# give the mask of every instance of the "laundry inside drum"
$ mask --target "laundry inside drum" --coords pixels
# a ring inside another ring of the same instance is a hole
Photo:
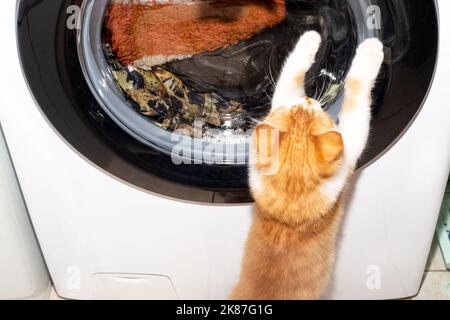
[[[247,132],[263,117],[268,113],[275,84],[282,65],[290,49],[304,30],[311,29],[322,29],[323,20],[314,10],[298,1],[270,0],[218,0],[208,1],[182,0],[142,1],[138,2],[117,0],[110,2],[105,15],[102,38],[104,54],[118,87],[122,91],[128,102],[136,111],[163,129],[171,132],[176,131],[196,138],[234,132]]]
[[[215,152],[220,160],[234,145],[237,157],[220,163],[241,165],[248,163],[249,137],[255,125],[269,113],[276,83],[284,63],[304,31],[317,30],[322,36],[322,45],[316,58],[316,63],[306,77],[305,86],[307,95],[321,100],[325,109],[331,112],[340,94],[340,84],[348,69],[360,32],[352,32],[355,21],[354,8],[361,8],[360,0],[339,1],[279,0],[131,0],[94,1],[84,1],[78,45],[80,61],[87,83],[105,115],[112,119],[120,128],[146,146],[171,156],[181,143],[174,138],[183,137],[183,150],[193,149],[191,158],[188,151],[186,157],[193,159],[202,158],[201,152],[212,143],[224,144],[223,151]]]

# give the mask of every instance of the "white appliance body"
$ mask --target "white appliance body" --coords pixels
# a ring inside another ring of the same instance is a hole
[[[77,299],[106,298],[225,299],[238,279],[245,240],[252,218],[252,205],[223,206],[199,204],[175,200],[135,188],[102,171],[81,156],[50,125],[40,111],[28,90],[18,58],[15,34],[16,5],[14,1],[1,1],[1,42],[3,46],[0,52],[4,77],[0,78],[2,88],[0,118],[36,232],[58,294],[63,297]],[[336,266],[328,298],[385,299],[413,296],[418,293],[450,167],[450,109],[448,105],[448,76],[450,72],[450,38],[443,35],[440,39],[439,60],[433,85],[421,112],[402,138],[378,160],[359,173],[349,201],[338,247]],[[439,0],[441,34],[450,29],[450,2]]]
[[[2,131],[0,126],[0,300],[11,299],[46,299],[49,297],[51,285],[49,276],[32,226],[30,222],[28,214],[17,179],[14,168],[9,155],[8,148],[4,139]]]

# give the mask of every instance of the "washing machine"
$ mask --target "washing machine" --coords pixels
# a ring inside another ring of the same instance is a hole
[[[144,116],[119,88],[105,48],[105,19],[111,3],[105,0],[22,0],[0,2],[2,86],[0,119],[35,230],[57,293],[62,297],[73,299],[225,299],[238,280],[245,241],[252,219],[252,204],[247,182],[248,133],[234,129],[251,124],[252,112],[246,113],[239,123],[234,117],[207,138],[174,133],[157,120]],[[320,32],[324,41],[309,77],[307,92],[312,96],[325,88],[333,88],[326,109],[335,116],[341,101],[340,88],[358,44],[367,38],[376,37],[384,42],[386,58],[375,89],[371,138],[347,197],[346,212],[338,243],[336,264],[326,299],[388,299],[414,296],[419,290],[450,167],[450,110],[447,97],[450,68],[450,38],[442,36],[450,27],[450,2],[442,0],[363,0],[329,1],[285,0],[286,19],[273,28],[245,41],[215,52],[197,55],[169,63],[172,71],[193,87],[207,83],[242,98],[261,99],[262,106],[270,104],[271,80],[275,80],[283,61],[301,34],[310,28]],[[213,159],[203,156],[212,143],[216,146]]]

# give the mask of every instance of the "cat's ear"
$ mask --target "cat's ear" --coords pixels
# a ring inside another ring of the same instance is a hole
[[[286,107],[279,107],[268,116],[265,121],[265,125],[277,130],[280,132],[286,132],[288,131],[290,115],[291,113],[291,109]]]
[[[344,143],[341,134],[335,131],[330,131],[317,136],[316,137],[316,144],[319,155],[321,159],[326,163],[332,163],[336,161],[342,157],[344,150]]]

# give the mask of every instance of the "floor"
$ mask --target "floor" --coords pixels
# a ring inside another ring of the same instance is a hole
[[[419,293],[416,297],[412,298],[412,300],[450,300],[450,272],[446,268],[443,258],[438,245],[434,243],[431,250],[426,271],[423,282],[422,287]]]
[[[431,250],[422,286],[421,290],[417,296],[407,300],[450,300],[450,272],[447,270],[438,245],[434,243]],[[56,292],[53,289],[50,295],[50,300],[64,300],[57,296]]]

